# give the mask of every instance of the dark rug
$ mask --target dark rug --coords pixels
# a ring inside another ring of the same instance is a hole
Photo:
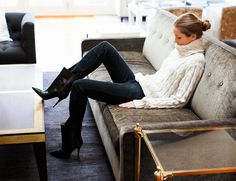
[[[61,147],[60,123],[65,121],[68,116],[68,98],[62,101],[54,108],[52,107],[58,99],[53,99],[44,101],[44,114],[46,137],[47,166],[48,170],[48,180],[55,181],[65,180],[88,181],[92,180],[103,181],[113,181],[114,179],[110,165],[108,160],[100,137],[89,105],[88,106],[84,118],[82,132],[84,143],[81,148],[80,153],[80,158],[77,158],[77,151],[73,152],[70,158],[65,160],[52,157],[49,153]],[[14,145],[12,146],[4,146],[0,147],[0,180],[39,180],[37,168],[34,157],[33,150],[31,145]],[[52,72],[48,73],[44,73],[44,89],[48,87],[57,74]]]

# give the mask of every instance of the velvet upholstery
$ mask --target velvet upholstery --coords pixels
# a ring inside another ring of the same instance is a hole
[[[203,119],[226,118],[236,117],[236,71],[235,73],[236,67],[236,50],[230,52],[223,47],[215,44],[211,44],[207,49],[205,57],[207,61],[206,60],[205,70],[201,80],[193,96],[191,103],[193,111]]]
[[[235,103],[235,65],[236,65],[234,49],[215,39],[205,36],[206,43],[206,70],[199,83],[196,92],[187,106],[182,109],[133,109],[121,108],[116,105],[106,105],[105,103],[90,99],[89,100],[95,119],[102,140],[116,180],[134,180],[134,158],[135,154],[134,147],[134,135],[133,131],[136,122],[140,122],[143,129],[172,129],[181,128],[231,126],[236,126]],[[122,55],[134,72],[141,72],[145,74],[151,74],[158,70],[163,60],[173,48],[171,32],[172,26],[176,16],[164,11],[158,11],[152,22],[152,27],[145,40],[129,38],[123,39],[97,39],[95,40],[87,39],[82,42],[82,53],[84,54],[91,48],[100,42],[106,40],[115,46]],[[155,168],[150,157],[149,152],[142,147],[144,155],[142,158],[142,163],[148,169],[141,173],[141,180],[145,180],[147,175],[152,174]],[[104,67],[100,66],[97,70],[89,75],[87,78],[107,81],[111,81]],[[205,175],[197,177],[193,177],[193,180],[200,180],[203,178],[213,181],[214,179],[218,180],[228,178],[234,178],[235,175],[226,174],[209,177]],[[207,76],[210,70],[212,72],[211,81]],[[179,180],[186,180],[186,178],[182,178]],[[160,38],[160,33],[163,36]],[[223,85],[220,84],[223,80]]]
[[[15,64],[32,63],[36,63],[35,41],[34,24],[34,17],[32,14],[28,13],[12,13],[8,12],[10,13],[6,13],[6,19],[10,36],[11,37],[13,41],[8,41],[0,42],[0,64]]]

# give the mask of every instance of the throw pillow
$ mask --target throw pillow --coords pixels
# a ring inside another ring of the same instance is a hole
[[[0,10],[0,42],[3,41],[12,41],[12,39],[10,37],[8,29],[6,20],[5,16],[5,12],[1,12]]]

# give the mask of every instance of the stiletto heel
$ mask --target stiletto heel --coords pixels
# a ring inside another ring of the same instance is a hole
[[[65,98],[59,97],[58,101],[54,104],[53,108],[61,101]]]
[[[77,152],[77,158],[79,158],[80,149],[78,147]],[[81,143],[81,145],[82,145],[82,144]]]

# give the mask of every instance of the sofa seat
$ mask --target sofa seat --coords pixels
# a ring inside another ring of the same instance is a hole
[[[195,120],[200,119],[189,109],[151,109],[147,111],[146,109],[133,109],[121,108],[116,105],[107,105],[103,102],[99,102],[99,106],[103,113],[105,119],[105,123],[108,128],[112,141],[117,153],[119,153],[119,142],[120,134],[124,127],[132,127],[138,122],[142,122],[142,126],[146,128],[150,128],[158,122],[173,122]],[[144,74],[150,73],[155,73],[155,69],[152,66],[146,59],[141,52],[133,52],[129,51],[123,52],[121,51],[120,53],[134,73],[138,72],[142,72]],[[107,71],[102,64],[98,69],[89,75],[89,78],[95,80],[102,80],[111,81],[111,80]]]
[[[103,114],[106,126],[107,126],[114,146],[117,153],[119,156],[119,149],[121,133],[124,132],[122,129],[129,128],[133,128],[134,126],[137,122],[141,122],[142,127],[146,129],[151,129],[155,128],[157,124],[172,122],[188,121],[193,120],[199,120],[199,118],[189,109],[153,109],[146,111],[148,110],[142,109],[133,109],[121,108],[117,106],[119,105],[107,105],[104,109]]]
[[[12,62],[17,63],[28,63],[24,60],[28,60],[27,59],[26,55],[21,45],[21,42],[19,41],[3,41],[5,42],[0,42],[0,51],[1,63],[4,64],[8,64]],[[11,55],[15,54],[14,55],[14,56]]]

